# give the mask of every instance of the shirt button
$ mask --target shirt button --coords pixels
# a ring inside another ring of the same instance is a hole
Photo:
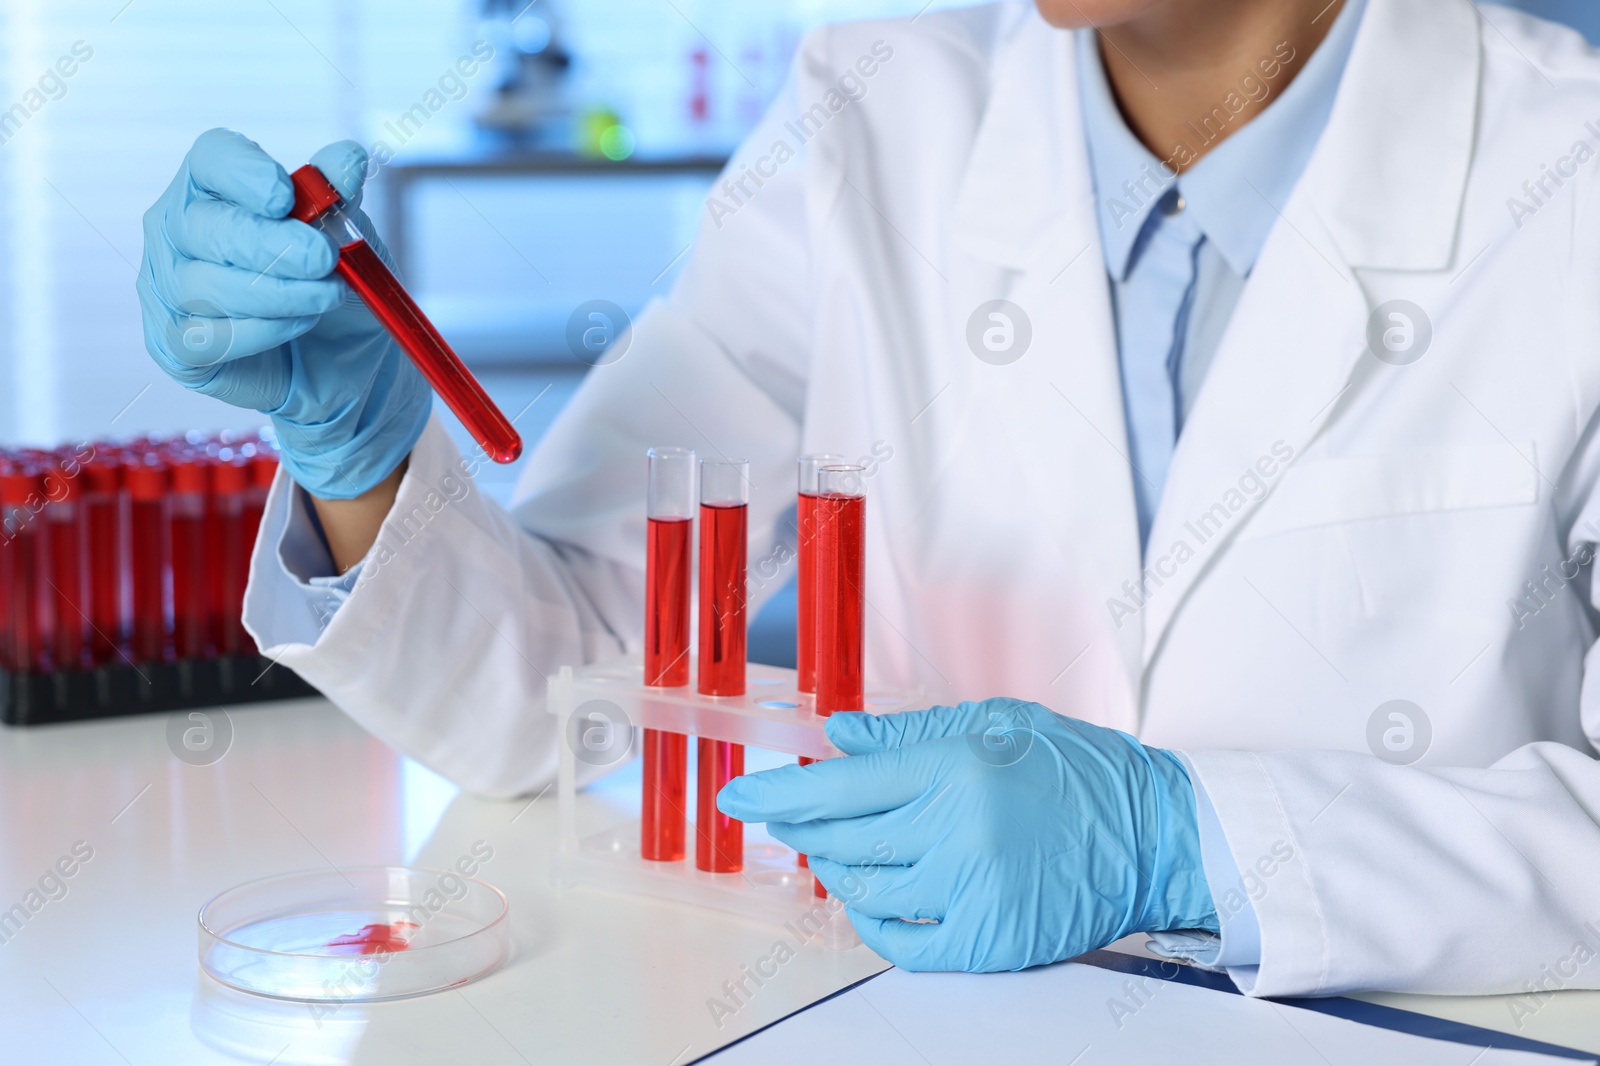
[[[1186,199],[1180,194],[1175,191],[1163,199],[1162,206],[1163,213],[1168,216],[1175,216],[1181,213],[1186,207]]]

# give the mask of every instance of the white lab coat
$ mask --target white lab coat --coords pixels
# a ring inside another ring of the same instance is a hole
[[[509,513],[475,491],[437,424],[418,443],[394,513],[352,596],[313,640],[273,635],[304,631],[309,599],[278,563],[291,492],[276,485],[247,597],[247,623],[267,647],[380,737],[471,789],[500,796],[539,788],[553,775],[558,737],[541,708],[545,675],[641,643],[644,448],[669,443],[751,460],[752,574],[784,561],[782,517],[793,500],[795,454],[816,449],[870,457],[867,650],[871,678],[922,686],[938,701],[1013,695],[1186,752],[1216,810],[1262,926],[1262,966],[1239,974],[1259,994],[1326,994],[1359,987],[1457,993],[1600,985],[1600,964],[1573,961],[1600,950],[1600,699],[1586,670],[1596,636],[1584,542],[1600,539],[1600,203],[1600,61],[1572,32],[1469,0],[1371,0],[1326,131],[1246,285],[1179,442],[1150,539],[1148,597],[1136,605],[1141,565],[1111,316],[1068,40],[1023,3],[832,27],[807,38],[788,89],[731,167],[675,291],[640,316],[623,359],[594,370],[536,452]],[[1368,315],[1395,298],[1418,304],[1432,324],[1431,347],[1410,366],[1381,362],[1368,350]],[[1008,366],[980,361],[966,343],[969,315],[996,297],[1025,309],[1032,344]],[[1414,766],[1380,762],[1367,738],[1375,710],[1397,698],[1421,707],[1432,741]],[[757,601],[782,581],[751,578]]]

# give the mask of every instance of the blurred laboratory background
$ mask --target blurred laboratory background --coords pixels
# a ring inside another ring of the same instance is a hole
[[[8,0],[0,11],[0,317],[0,446],[52,445],[68,439],[257,426],[263,418],[184,391],[159,373],[144,353],[134,283],[142,248],[141,215],[172,178],[197,133],[220,125],[244,132],[292,170],[325,143],[349,136],[380,159],[366,202],[415,296],[510,413],[539,398],[516,422],[531,443],[589,368],[566,343],[567,320],[586,301],[608,300],[631,315],[669,288],[682,265],[708,188],[720,165],[777,92],[802,33],[829,19],[917,13],[926,0],[259,0]],[[490,490],[507,492],[516,471],[495,470]],[[52,73],[59,56],[80,57],[70,78]]]
[[[535,437],[585,369],[564,340],[567,320],[578,304],[606,298],[631,313],[671,287],[716,169],[778,90],[796,45],[808,28],[835,19],[906,15],[957,3],[920,0],[130,0],[8,0],[0,9],[0,309],[0,445],[46,444],[106,434],[254,426],[260,418],[185,392],[157,372],[144,355],[133,283],[141,251],[141,214],[167,184],[197,133],[217,125],[244,131],[291,169],[328,141],[352,136],[386,160],[371,183],[367,207],[400,258],[406,281],[445,333],[513,411],[551,387],[518,425]],[[1529,9],[1600,33],[1600,5],[1593,0],[1524,0]],[[40,78],[73,50],[89,55],[70,78]],[[41,88],[42,107],[13,107]],[[478,68],[468,77],[456,72],[462,56]]]
[[[0,15],[0,446],[49,445],[80,438],[256,427],[263,418],[184,391],[158,371],[144,354],[134,282],[142,247],[141,216],[169,181],[198,132],[220,125],[240,130],[292,169],[325,143],[350,136],[369,146],[380,162],[365,205],[394,251],[411,291],[533,443],[590,368],[567,343],[567,323],[580,304],[606,299],[631,315],[668,290],[683,263],[708,189],[721,164],[776,94],[801,35],[826,20],[903,15],[960,4],[958,0],[259,0],[5,0]],[[1524,7],[1600,35],[1600,4],[1593,0],[1525,0]],[[485,474],[486,489],[507,496],[515,468]],[[53,73],[61,56],[77,57],[70,78]]]

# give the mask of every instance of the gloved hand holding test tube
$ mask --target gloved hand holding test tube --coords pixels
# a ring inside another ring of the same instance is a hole
[[[360,204],[369,164],[365,150],[352,140],[333,143],[318,151],[294,178],[258,145],[234,131],[215,129],[200,135],[168,188],[144,216],[144,255],[137,282],[147,349],[158,365],[185,388],[271,417],[287,474],[316,500],[354,500],[372,490],[403,464],[428,422],[436,389],[492,459],[508,462],[520,453],[520,439],[384,264],[386,251]]]
[[[514,462],[522,452],[520,436],[366,240],[356,224],[344,213],[341,195],[316,166],[308,163],[291,174],[296,197],[289,217],[316,227],[327,237],[337,254],[336,272],[356,292],[490,458],[499,463]]]

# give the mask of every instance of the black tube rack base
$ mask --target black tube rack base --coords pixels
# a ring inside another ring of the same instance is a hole
[[[92,669],[42,672],[13,672],[0,669],[0,722],[10,725],[36,725],[146,713],[243,704],[317,696],[319,692],[288,668],[257,654],[132,665],[124,661]]]

